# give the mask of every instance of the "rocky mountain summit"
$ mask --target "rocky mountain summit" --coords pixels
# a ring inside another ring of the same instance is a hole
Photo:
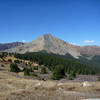
[[[80,56],[85,55],[92,56],[96,55],[100,55],[100,47],[98,46],[81,46],[73,45],[53,36],[50,34],[46,34],[37,39],[29,43],[27,43],[23,45],[9,49],[9,48],[4,51],[12,52],[23,53],[30,52],[34,52],[45,51],[49,53],[59,54],[60,55],[64,55],[69,54],[76,58],[78,58]]]

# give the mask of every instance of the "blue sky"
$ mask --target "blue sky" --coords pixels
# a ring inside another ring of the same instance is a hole
[[[46,33],[50,33],[55,36],[64,40],[71,43],[81,45],[100,45],[100,0],[0,0],[0,43],[4,43],[8,42],[19,41],[25,40],[27,42],[31,41],[37,38]]]

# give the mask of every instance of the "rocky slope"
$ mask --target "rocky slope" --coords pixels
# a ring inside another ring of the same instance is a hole
[[[73,57],[78,58],[78,57],[86,54],[87,55],[93,56],[96,55],[100,55],[100,47],[98,46],[83,46],[83,47],[75,45],[70,44],[62,40],[55,37],[50,34],[46,34],[44,35],[39,38],[38,39],[26,44],[19,46],[18,47],[6,50],[6,51],[11,52],[23,53],[30,52],[36,52],[44,50],[49,53],[52,53],[62,55],[66,55],[67,53],[72,55]]]
[[[65,55],[68,53],[75,57],[76,57],[80,56],[80,52],[78,52],[77,48],[74,46],[70,44],[65,42],[65,41],[59,39],[49,34],[46,34],[42,36],[36,40],[26,44],[22,46],[19,46],[19,47],[7,50],[7,51],[14,52],[22,53],[31,52],[36,52],[44,50],[48,52],[48,53],[52,53],[56,54]]]

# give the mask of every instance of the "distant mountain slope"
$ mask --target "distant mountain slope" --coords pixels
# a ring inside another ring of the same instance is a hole
[[[19,46],[15,48],[8,49],[5,51],[12,52],[22,53],[31,52],[36,52],[43,51],[43,50],[49,53],[52,53],[60,55],[64,55],[69,54],[74,57],[77,58],[79,58],[79,56],[83,56],[89,59],[90,59],[94,56],[96,55],[100,55],[100,47],[98,46],[83,46],[83,47],[81,46],[73,45],[62,40],[55,37],[50,34],[46,34],[42,36],[36,40],[32,41],[32,42]]]
[[[86,54],[91,56],[91,55],[95,56],[93,55],[100,55],[100,47],[98,46],[83,46],[85,47],[81,47],[80,53],[82,54]]]
[[[4,50],[17,47],[25,44],[22,42],[12,42],[14,43],[10,43],[0,44],[0,51],[3,50]]]

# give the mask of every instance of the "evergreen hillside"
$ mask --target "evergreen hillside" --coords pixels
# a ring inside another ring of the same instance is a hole
[[[19,54],[15,54],[15,57],[18,58],[22,59],[27,60],[33,61],[39,64],[40,65],[44,65],[48,67],[51,71],[55,69],[55,66],[59,65],[63,65],[64,67],[64,72],[68,74],[72,73],[79,74],[87,75],[89,74],[93,75],[95,74],[99,74],[100,72],[99,68],[98,68],[91,66],[91,64],[86,62],[84,63],[83,59],[82,61],[80,60],[75,59],[68,54],[69,55],[63,56],[52,54],[51,54],[40,52],[34,52],[36,53],[31,53]]]

